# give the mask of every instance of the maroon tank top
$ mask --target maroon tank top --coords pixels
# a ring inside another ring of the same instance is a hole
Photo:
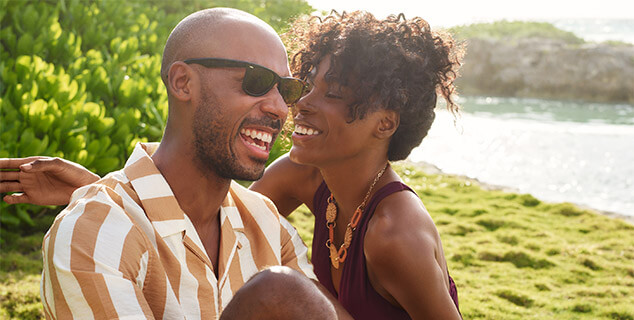
[[[315,219],[314,234],[312,246],[312,262],[318,281],[329,290],[355,319],[363,320],[368,319],[412,319],[405,310],[394,306],[375,291],[368,277],[364,252],[364,239],[368,224],[377,206],[381,200],[393,193],[405,190],[414,191],[405,184],[396,181],[387,184],[376,192],[370,200],[363,213],[361,220],[349,247],[343,268],[338,295],[335,289],[331,278],[329,251],[325,244],[328,237],[325,214],[327,205],[327,200],[331,193],[326,184],[322,183],[315,193],[313,202]],[[458,301],[457,290],[453,279],[449,276],[450,294],[458,310]]]

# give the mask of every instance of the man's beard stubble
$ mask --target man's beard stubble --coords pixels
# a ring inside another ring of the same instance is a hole
[[[196,108],[193,125],[195,155],[200,169],[204,172],[214,173],[220,177],[230,179],[253,181],[262,177],[265,166],[265,161],[252,166],[240,163],[231,146],[235,138],[231,136],[231,125],[222,122],[223,111],[228,112],[232,111],[226,110],[208,90],[204,90],[202,96],[202,103]],[[259,160],[251,159],[252,161],[259,162]]]

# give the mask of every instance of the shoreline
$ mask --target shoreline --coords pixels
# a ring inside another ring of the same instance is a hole
[[[435,174],[453,177],[468,181],[479,186],[480,187],[485,190],[493,190],[519,194],[523,193],[519,189],[512,187],[492,184],[481,181],[475,178],[472,178],[465,175],[451,174],[444,172],[436,166],[430,163],[422,161],[418,161],[404,160],[402,163],[410,164],[420,169],[424,172],[430,174]],[[632,225],[634,225],[634,216],[625,215],[621,213],[603,210],[591,207],[586,205],[573,202],[569,202],[582,209],[597,213],[598,214],[623,221]],[[538,198],[541,201],[547,203],[558,203],[556,202],[546,201]]]

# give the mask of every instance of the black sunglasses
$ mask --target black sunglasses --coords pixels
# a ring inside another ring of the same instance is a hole
[[[183,61],[187,64],[198,64],[210,68],[245,68],[246,70],[244,78],[242,82],[242,88],[245,93],[251,96],[258,97],[266,94],[278,83],[278,89],[284,101],[289,105],[296,103],[302,96],[306,87],[306,82],[300,79],[291,77],[281,77],[272,70],[260,65],[248,62],[236,60],[219,58],[194,58]]]

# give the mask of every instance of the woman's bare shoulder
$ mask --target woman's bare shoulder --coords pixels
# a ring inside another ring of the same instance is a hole
[[[312,200],[313,196],[323,179],[320,172],[316,167],[298,164],[291,161],[287,154],[274,161],[265,171],[262,178],[252,184],[250,189],[263,194],[268,197],[274,202],[281,214],[286,215],[290,214],[295,208],[303,203],[312,208]]]

